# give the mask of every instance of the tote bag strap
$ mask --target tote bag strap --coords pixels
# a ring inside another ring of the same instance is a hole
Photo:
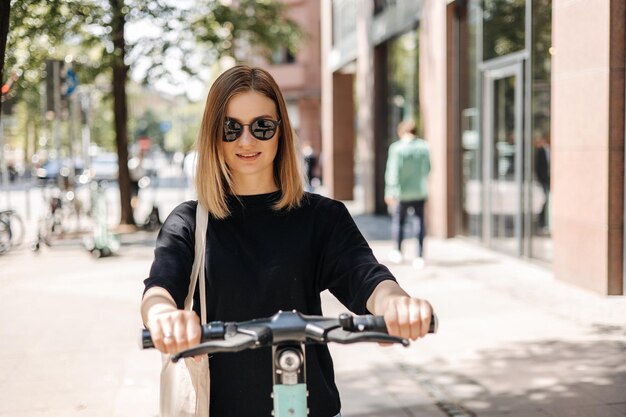
[[[208,225],[208,211],[199,201],[197,205],[196,216],[195,241],[195,248],[194,261],[192,267],[190,278],[190,282],[187,296],[184,304],[185,310],[190,310],[192,307],[195,288],[199,278],[199,284],[201,311],[201,324],[207,324],[206,301],[206,288],[205,275],[206,233]]]

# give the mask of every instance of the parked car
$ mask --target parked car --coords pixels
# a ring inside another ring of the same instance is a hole
[[[44,182],[57,181],[59,176],[67,178],[70,174],[72,168],[69,168],[73,165],[74,175],[79,175],[83,172],[82,161],[75,161],[72,165],[71,160],[67,159],[60,160],[58,159],[51,159],[47,161],[40,167],[35,170],[35,173],[38,179]]]
[[[118,176],[119,167],[117,154],[113,153],[102,153],[93,157],[91,161],[90,169],[89,171],[92,179],[97,180],[117,181],[119,177]]]

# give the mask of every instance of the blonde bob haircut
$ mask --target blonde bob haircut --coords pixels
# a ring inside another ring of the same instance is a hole
[[[274,160],[274,179],[282,194],[280,198],[274,206],[274,210],[291,209],[299,206],[304,195],[303,178],[296,149],[294,134],[289,119],[283,96],[273,77],[266,70],[243,65],[238,65],[224,72],[215,81],[209,91],[197,141],[197,164],[195,181],[199,203],[203,204],[214,218],[223,219],[230,215],[226,197],[234,194],[231,173],[225,161],[222,149],[227,104],[231,98],[238,94],[249,91],[255,91],[269,98],[275,103],[280,123],[277,134],[278,144],[277,154]]]

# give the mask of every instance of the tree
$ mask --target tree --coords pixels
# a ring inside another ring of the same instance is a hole
[[[0,61],[4,63],[4,74],[0,79],[5,84],[10,77],[14,81],[10,90],[11,99],[19,113],[18,118],[23,124],[24,147],[34,150],[37,144],[35,132],[45,131],[46,122],[41,111],[40,87],[45,80],[45,63],[47,59],[61,59],[69,55],[76,55],[73,66],[81,66],[80,73],[81,82],[89,83],[98,72],[88,64],[86,57],[76,53],[79,38],[86,38],[91,34],[83,31],[87,17],[93,13],[92,9],[74,2],[67,2],[40,0],[18,1],[13,0],[9,1],[0,0],[3,7],[8,6],[10,13],[10,25],[4,28],[7,32],[5,53],[0,53]],[[0,20],[9,16],[2,11]],[[92,35],[94,41],[98,41],[96,35]],[[73,34],[70,40],[68,34]]]
[[[128,75],[128,69],[125,62],[126,52],[126,45],[124,37],[127,10],[123,0],[109,0],[112,11],[112,23],[111,21],[113,48],[113,60],[112,65],[113,79],[112,83],[114,102],[114,120],[116,136],[116,143],[119,165],[119,184],[121,207],[121,224],[135,225],[131,204],[130,179],[128,165],[128,130],[127,126],[128,118],[126,91],[126,86]]]
[[[121,212],[121,224],[134,224],[130,200],[130,182],[127,164],[128,156],[128,117],[126,87],[129,72],[138,62],[147,63],[146,83],[166,77],[174,78],[167,64],[178,63],[178,70],[193,76],[222,57],[227,56],[243,59],[250,53],[268,56],[274,48],[285,45],[294,50],[301,35],[295,23],[286,17],[284,5],[274,0],[232,0],[230,6],[221,0],[201,1],[188,7],[174,6],[175,0],[110,0],[106,1],[78,0],[70,2],[58,0],[31,0],[27,2],[14,2],[17,17],[11,16],[11,33],[15,32],[13,43],[22,43],[21,50],[30,52],[36,45],[31,40],[33,35],[46,36],[46,41],[57,47],[67,43],[80,46],[84,52],[80,56],[91,62],[99,62],[99,67],[90,68],[86,64],[84,70],[93,77],[109,68],[112,86],[115,137],[119,163],[119,181]],[[146,34],[130,41],[125,38],[126,27],[139,21],[150,24],[161,32],[156,35]],[[20,70],[41,73],[41,61],[25,59]],[[20,86],[24,89],[30,81],[23,79]],[[198,53],[198,45],[205,46],[204,53]],[[1,0],[3,8],[8,0]]]
[[[0,87],[4,86],[3,68],[4,70],[4,59],[7,40],[8,33],[9,29],[10,11],[10,0],[0,0]],[[0,118],[2,117],[2,113],[0,110]]]

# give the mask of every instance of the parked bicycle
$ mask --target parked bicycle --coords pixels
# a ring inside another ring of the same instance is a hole
[[[227,322],[215,321],[202,326],[201,344],[173,355],[171,359],[175,362],[183,358],[219,352],[236,352],[244,350],[272,346],[273,363],[273,417],[306,417],[308,413],[305,357],[305,346],[311,344],[325,344],[331,342],[346,344],[365,342],[396,343],[406,346],[410,344],[409,340],[389,335],[383,317],[370,315],[356,316],[345,313],[336,318],[303,315],[296,311],[288,312],[280,311],[271,317],[242,322]],[[145,349],[154,347],[149,330],[142,330],[141,347]],[[430,324],[429,333],[436,333],[438,326],[438,319],[434,314]]]
[[[5,223],[4,229],[5,233],[8,237],[8,241],[9,245],[7,250],[13,248],[20,246],[23,241],[25,231],[24,224],[23,220],[16,211],[12,209],[0,211],[0,221]]]
[[[91,254],[97,258],[114,255],[120,246],[120,241],[108,230],[108,208],[106,198],[107,180],[99,180],[97,181],[92,181],[90,185],[91,193],[91,214],[93,221],[92,233],[84,238],[83,245]]]
[[[11,234],[9,225],[5,221],[0,219],[0,255],[1,255],[7,252],[11,249]]]
[[[45,209],[38,220],[37,233],[36,240],[31,249],[36,252],[40,249],[41,245],[51,246],[53,241],[71,235],[77,235],[86,231],[90,221],[87,216],[87,211],[83,202],[77,195],[75,188],[61,189],[56,184],[50,185],[48,184],[42,188],[42,194]]]

